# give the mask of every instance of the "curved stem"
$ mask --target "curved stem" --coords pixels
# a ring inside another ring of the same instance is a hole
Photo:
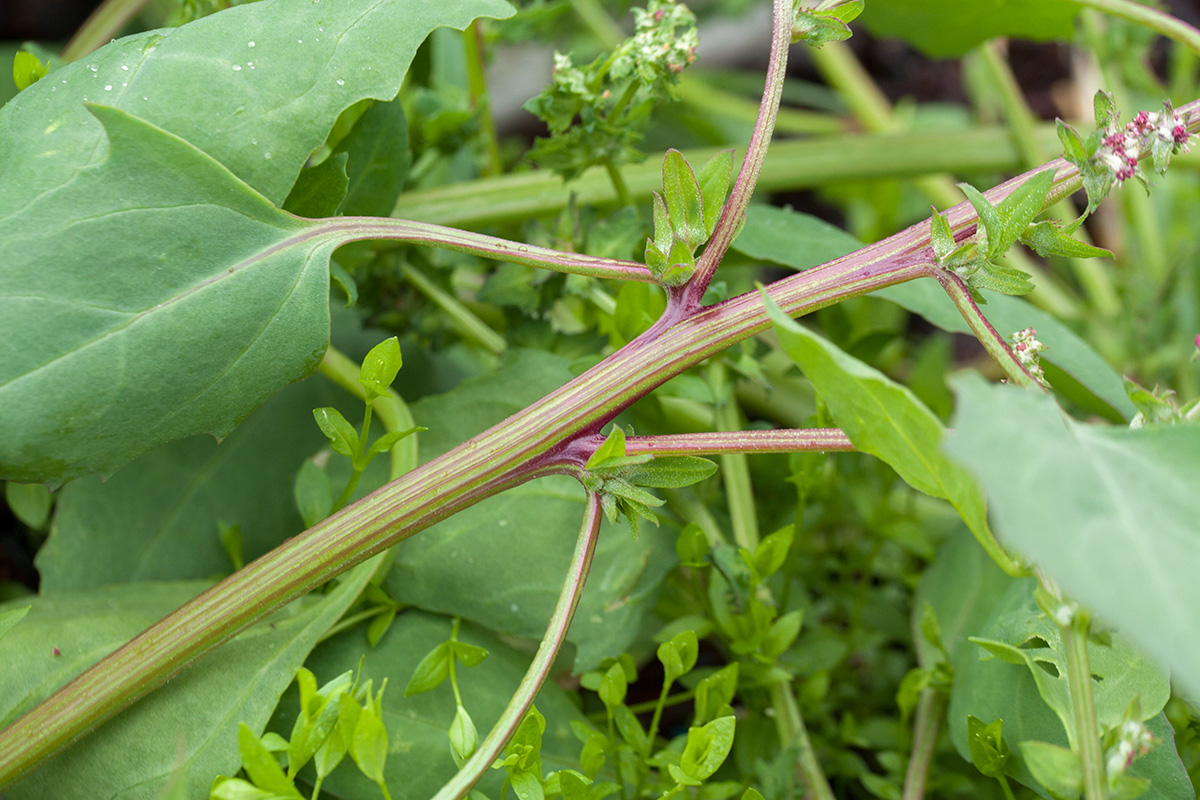
[[[771,138],[781,98],[790,41],[793,0],[774,0],[774,15],[772,44],[763,97],[755,127],[740,171],[710,239],[697,263],[697,269],[686,286],[685,305],[698,307],[706,289],[745,218],[746,209],[758,180]]]
[[[580,599],[593,556],[602,518],[599,496],[590,492],[572,561],[556,606],[548,625],[546,633],[528,670],[498,721],[473,754],[454,777],[439,790],[432,800],[457,800],[465,795],[490,767],[503,750],[505,744],[522,720],[545,680],[563,643],[572,618]]]
[[[785,746],[796,750],[797,771],[806,788],[805,795],[806,800],[836,800],[815,753],[791,686],[788,681],[776,681],[770,685],[771,701],[776,713],[776,718],[781,740]]]
[[[929,769],[937,742],[941,716],[945,712],[948,700],[946,693],[935,689],[927,688],[922,691],[915,715],[912,751],[906,772],[903,789],[902,800],[921,800],[925,795],[925,790]]]
[[[563,272],[605,278],[614,278],[652,283],[653,279],[646,267],[638,263],[565,252],[429,223],[390,218],[350,216],[311,220],[310,234],[318,236],[325,235],[342,243],[364,240],[394,240],[437,247],[503,261],[528,265]]]
[[[92,13],[72,37],[62,51],[62,58],[69,63],[85,56],[118,36],[129,21],[147,4],[149,0],[104,0]]]
[[[1177,18],[1151,7],[1129,0],[1072,0],[1077,4],[1099,10],[1143,25],[1158,33],[1181,43],[1196,53],[1200,53],[1200,30]]]
[[[1003,336],[997,332],[979,308],[962,279],[949,271],[939,269],[936,274],[937,279],[956,306],[981,344],[1014,384],[1029,389],[1036,388],[1046,392],[1046,387],[1021,363]]]

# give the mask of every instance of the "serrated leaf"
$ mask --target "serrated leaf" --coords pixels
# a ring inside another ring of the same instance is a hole
[[[1048,220],[1033,224],[1020,236],[1020,241],[1043,257],[1060,256],[1073,258],[1112,257],[1111,251],[1092,245],[1069,236],[1053,221]]]
[[[835,421],[845,432],[857,449],[874,455],[889,464],[910,485],[922,492],[948,500],[960,514],[980,543],[998,563],[1015,572],[1018,568],[994,539],[988,525],[982,494],[969,473],[939,451],[944,432],[939,421],[910,391],[787,318],[769,299],[765,298],[770,316],[785,352],[797,363],[825,402]]]
[[[672,149],[665,154],[663,161],[663,193],[674,238],[678,242],[683,242],[693,250],[706,240],[705,229],[704,201],[699,184],[693,170],[679,151]]]
[[[657,488],[678,488],[692,485],[713,476],[717,469],[717,464],[704,458],[693,456],[665,456],[655,458],[638,466],[626,474],[627,479],[636,485]]]
[[[950,255],[957,247],[947,220],[936,208],[931,207],[931,243],[936,257],[940,260]]]
[[[1088,161],[1090,156],[1085,147],[1083,140],[1075,128],[1062,120],[1056,118],[1056,131],[1063,149],[1065,159],[1076,166],[1081,167]]]
[[[1030,275],[1020,270],[991,263],[981,263],[978,268],[969,276],[968,283],[973,290],[990,290],[1006,295],[1022,295],[1030,292],[1036,287],[1029,281]]]

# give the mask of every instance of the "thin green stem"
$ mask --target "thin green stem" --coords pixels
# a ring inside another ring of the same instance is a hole
[[[621,171],[611,159],[605,159],[604,163],[604,167],[613,185],[616,195],[617,205],[622,207],[631,206],[634,204],[627,185],[622,175]]]
[[[642,755],[643,759],[648,759],[653,749],[663,711],[665,707],[671,685],[671,682],[664,681],[660,694],[653,708],[653,712],[650,725],[648,729],[646,746]],[[639,791],[635,792],[635,796],[640,796],[640,785]]]
[[[150,0],[105,0],[92,13],[67,43],[62,52],[62,58],[69,63],[85,56],[118,36],[133,17],[147,4]]]
[[[318,644],[332,638],[343,631],[349,630],[364,622],[390,610],[389,606],[376,606],[345,617],[325,631],[317,641]]]
[[[619,124],[619,116],[633,99],[636,94],[639,87],[639,81],[634,77],[628,84],[617,101],[609,111],[606,116],[607,121],[614,124]]]
[[[759,530],[752,483],[750,479],[748,461],[744,452],[728,452],[720,455],[721,471],[734,541],[741,547],[754,552],[759,542]],[[728,382],[727,368],[720,362],[715,362],[710,368],[710,378],[718,398],[715,410],[716,426],[720,431],[734,432],[742,430],[744,422],[731,387]]]
[[[428,223],[388,218],[364,217],[334,217],[311,221],[308,236],[328,236],[340,242],[367,240],[390,240],[427,245],[499,260],[594,277],[615,278],[645,282],[654,282],[648,270],[638,263],[564,252]]]
[[[836,136],[778,141],[772,144],[757,183],[759,191],[795,190],[840,184],[846,181],[903,178],[931,172],[952,171],[968,174],[1020,171],[1022,162],[1005,127],[993,126],[961,131],[925,131],[885,134],[847,133]],[[467,228],[557,213],[567,206],[574,195],[578,206],[612,204],[616,196],[611,180],[604,167],[593,167],[568,184],[550,170],[534,170],[402,193],[392,214],[396,217]],[[661,161],[650,159],[640,164],[621,166],[621,173],[633,200],[643,202],[662,189]],[[683,153],[690,164],[703,164],[726,147],[686,149]],[[1053,124],[1039,125],[1036,132],[1048,148],[1058,143]],[[1200,165],[1200,150],[1178,159],[1180,165]]]
[[[483,175],[501,175],[504,168],[499,145],[499,140],[494,118],[491,111],[484,67],[486,56],[482,20],[477,19],[463,31],[470,106],[477,111],[484,135],[486,158]]]
[[[854,451],[855,447],[839,428],[822,429],[744,430],[689,434],[669,434],[650,436],[629,436],[626,441],[626,451],[628,455],[648,453],[658,456],[742,453],[782,453],[812,451]]]
[[[806,788],[805,800],[836,800],[814,751],[790,683],[786,681],[777,681],[770,686],[771,700],[781,741],[785,747],[795,748],[797,755],[797,773]]]
[[[580,19],[598,40],[605,49],[611,49],[617,46],[624,38],[624,32],[609,15],[602,5],[596,0],[570,0],[570,4]]]
[[[683,301],[685,306],[698,307],[708,286],[745,218],[746,210],[759,178],[770,142],[781,99],[791,35],[793,0],[774,0],[772,41],[763,96],[757,121],[740,170],[711,237],[697,263],[697,268],[684,290]]]
[[[997,332],[979,308],[966,285],[960,277],[946,270],[938,270],[937,278],[958,309],[976,337],[988,353],[1014,384],[1028,389],[1037,388],[1045,391],[1046,387],[1021,363],[1003,336]]]
[[[1107,800],[1107,784],[1105,764],[1101,744],[1101,732],[1098,721],[1092,685],[1092,678],[1087,650],[1087,637],[1088,623],[1085,614],[1077,611],[1073,619],[1068,624],[1060,626],[1063,637],[1066,659],[1068,684],[1077,736],[1075,744],[1083,772],[1084,796],[1087,800]]]
[[[506,742],[519,725],[545,680],[564,641],[572,618],[580,599],[593,556],[602,518],[599,495],[589,494],[574,554],[558,601],[538,650],[525,675],[498,721],[473,754],[451,780],[438,791],[432,800],[458,800],[468,792],[501,753]]]
[[[947,696],[945,692],[934,689],[927,688],[922,691],[917,707],[914,720],[913,744],[906,772],[902,800],[923,800],[929,768],[933,757],[938,737],[941,716],[946,712]]]
[[[459,300],[443,290],[423,273],[411,264],[401,263],[400,268],[401,273],[419,291],[447,315],[456,329],[494,355],[501,355],[507,348],[507,343],[503,336],[496,332]]]
[[[1166,37],[1173,39],[1190,48],[1193,52],[1200,53],[1200,31],[1187,23],[1152,7],[1128,0],[1072,0],[1077,4],[1102,11],[1143,25]]]

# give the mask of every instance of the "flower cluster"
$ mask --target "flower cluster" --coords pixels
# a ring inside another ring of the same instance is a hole
[[[619,80],[636,71],[643,84],[651,84],[663,74],[678,74],[695,61],[698,38],[695,15],[686,6],[673,0],[652,0],[646,9],[634,8],[635,34],[620,47],[613,60],[611,74],[614,79]]]
[[[1035,329],[1031,327],[1016,332],[1011,338],[1013,352],[1023,367],[1028,372],[1043,385],[1048,385],[1040,364],[1040,354],[1047,349],[1046,345],[1037,340]]]
[[[1134,719],[1127,719],[1118,727],[1116,742],[1107,750],[1107,772],[1110,777],[1123,773],[1137,757],[1146,753],[1155,742],[1154,737],[1142,721]]]
[[[1120,128],[1115,119],[1108,128],[1101,147],[1096,154],[1096,158],[1111,171],[1118,185],[1136,175],[1139,156],[1147,150],[1154,156],[1156,171],[1161,171],[1160,162],[1165,162],[1168,153],[1189,150],[1189,134],[1185,121],[1174,110],[1170,103],[1166,101],[1164,112],[1139,111],[1133,120]]]

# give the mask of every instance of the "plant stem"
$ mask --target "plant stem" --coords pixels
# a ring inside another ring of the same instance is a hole
[[[461,302],[456,298],[444,291],[418,269],[407,263],[401,263],[400,268],[401,274],[412,283],[415,288],[431,301],[449,317],[453,325],[463,334],[493,354],[500,355],[507,349],[507,343],[503,336],[496,332]]]
[[[498,721],[473,754],[454,777],[438,791],[432,800],[458,800],[468,792],[501,753],[508,738],[516,729],[539,691],[563,643],[572,618],[580,599],[593,556],[602,518],[599,495],[589,494],[574,554],[558,601],[538,650],[528,670]]]
[[[388,218],[364,217],[334,217],[312,221],[304,236],[327,236],[342,242],[366,240],[393,240],[427,245],[494,259],[588,276],[654,282],[648,270],[642,264],[560,251],[428,223]]]
[[[946,708],[948,698],[944,691],[927,688],[922,691],[915,714],[912,752],[910,756],[903,789],[902,800],[923,800],[929,768],[938,738],[940,720]]]
[[[611,159],[605,159],[604,163],[604,167],[611,181],[616,193],[616,201],[618,206],[623,207],[634,205],[631,195],[622,175],[621,171]]]
[[[806,788],[805,796],[806,800],[835,800],[834,796],[814,751],[789,681],[776,681],[770,685],[771,699],[781,740],[785,747],[794,747],[797,751],[797,771]]]
[[[753,553],[759,544],[759,531],[752,484],[750,479],[747,456],[742,452],[721,453],[721,470],[734,542]],[[718,361],[710,367],[710,379],[718,399],[715,410],[716,426],[719,431],[728,432],[740,431],[744,423],[728,378],[726,366]]]
[[[898,133],[906,127],[895,114],[889,101],[845,43],[831,42],[811,53],[814,62],[830,85],[837,89],[857,118],[868,130],[878,133]],[[1029,298],[1032,302],[1059,316],[1078,317],[1080,313],[1079,305],[1054,278],[1019,250],[1013,249],[1004,257],[1012,266],[1033,275],[1036,288]],[[913,184],[936,207],[943,208],[960,203],[961,195],[952,178],[943,173],[914,176]],[[1018,153],[1025,154],[1018,139],[1016,145]]]
[[[604,361],[517,414],[398,479],[293,538],[201,594],[87,670],[0,733],[0,786],[28,772],[45,758],[166,681],[192,661],[246,627],[350,567],[472,504],[538,476],[580,470],[590,450],[574,440],[596,433],[619,412],[672,377],[728,347],[770,328],[764,295],[789,316],[798,316],[883,287],[934,274],[927,221],[839,259],[711,306],[688,309],[672,306],[649,330]],[[1049,202],[1078,188],[1081,180],[1074,168],[1056,160],[1057,175]],[[961,203],[946,214],[953,230],[967,227],[978,218],[968,203]],[[1022,176],[985,193],[994,204],[1016,188],[1028,176]]]
[[[572,447],[573,437],[595,433],[617,413],[670,378],[732,344],[766,330],[771,324],[757,290],[687,314],[671,310],[644,334],[606,360],[532,406],[333,515],[210,588],[80,675],[0,734],[0,785],[15,779],[82,732],[93,727],[167,680],[184,666],[257,620],[357,563],[480,500],[535,477],[582,467],[587,447]],[[929,247],[916,226],[854,254],[779,281],[765,291],[786,314],[805,313],[872,290],[928,274]]]
[[[682,302],[685,307],[699,307],[706,289],[745,218],[746,209],[757,183],[770,142],[781,98],[791,34],[793,0],[774,0],[773,27],[772,42],[763,96],[754,130],[738,175],[711,237],[697,263],[697,269],[685,287]]]
[[[1107,800],[1107,780],[1092,684],[1092,678],[1087,650],[1087,635],[1088,623],[1085,613],[1077,611],[1069,624],[1059,626],[1062,633],[1066,658],[1068,684],[1077,736],[1075,744],[1079,756],[1083,774],[1084,796],[1087,800]]]
[[[624,38],[624,33],[609,15],[602,5],[596,0],[570,0],[570,5],[584,24],[599,41],[605,49],[611,49],[617,46]]]
[[[484,68],[485,56],[485,42],[481,19],[476,19],[463,32],[470,107],[478,112],[481,125],[484,135],[486,158],[483,170],[484,175],[497,175],[502,173],[504,167],[500,151],[498,136],[494,118],[491,112]]]
[[[798,430],[760,430],[626,437],[626,455],[651,453],[657,456],[738,453],[783,453],[807,451],[855,451],[854,446],[839,428]]]
[[[1193,52],[1200,53],[1200,30],[1166,13],[1130,0],[1072,0],[1077,4],[1109,13],[1145,26],[1190,48]]]
[[[1046,387],[1020,362],[1003,336],[999,334],[983,314],[972,297],[966,285],[960,277],[946,270],[938,270],[937,278],[968,324],[972,331],[988,353],[1014,384],[1029,389],[1036,388],[1046,392]]]
[[[131,19],[147,4],[149,0],[104,0],[92,13],[67,43],[62,52],[63,60],[70,62],[85,56],[118,36]]]

